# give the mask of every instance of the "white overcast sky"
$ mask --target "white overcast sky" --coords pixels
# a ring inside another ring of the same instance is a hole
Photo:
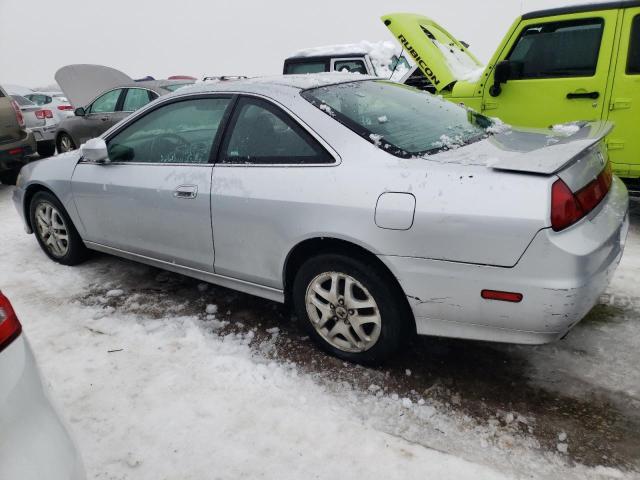
[[[255,75],[280,73],[284,58],[298,49],[337,43],[348,43],[363,40],[394,40],[380,20],[381,15],[392,12],[420,13],[433,18],[458,38],[471,44],[471,49],[482,61],[487,61],[513,20],[522,12],[563,5],[584,3],[589,0],[252,0],[0,0],[0,83],[15,84],[32,87],[52,84],[55,71],[66,64],[89,63],[108,65],[121,70],[135,78],[148,75],[160,78],[175,74],[205,75],[236,74]]]

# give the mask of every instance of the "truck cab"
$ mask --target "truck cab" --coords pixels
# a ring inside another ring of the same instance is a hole
[[[305,74],[325,72],[343,72],[377,76],[388,78],[393,74],[395,78],[401,78],[410,67],[407,59],[398,54],[399,50],[392,42],[368,42],[364,41],[356,44],[332,45],[312,48],[298,51],[284,61],[283,74]]]
[[[404,13],[386,15],[381,18],[416,65],[400,81],[429,90],[457,103],[461,103],[484,114],[518,126],[545,128],[567,122],[605,120],[614,122],[615,128],[606,141],[614,173],[626,179],[640,179],[640,6],[640,0],[628,0],[596,4],[563,7],[527,13],[516,19],[488,63],[484,65],[460,42],[434,21],[424,16]]]

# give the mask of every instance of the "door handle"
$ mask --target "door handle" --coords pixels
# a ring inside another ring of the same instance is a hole
[[[196,198],[198,189],[197,185],[182,185],[175,188],[173,195],[174,197],[184,199],[191,199]]]
[[[600,95],[599,92],[595,91],[593,92],[575,92],[567,93],[566,98],[569,99],[589,98],[590,99],[598,99]]]
[[[109,117],[108,116],[104,116],[100,118],[102,121],[108,121],[109,119]]]

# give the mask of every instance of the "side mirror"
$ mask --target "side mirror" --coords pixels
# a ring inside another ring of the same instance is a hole
[[[81,117],[86,115],[85,109],[82,107],[78,107],[80,108],[75,109],[74,113],[76,117],[77,116]]]
[[[101,138],[92,138],[85,143],[81,145],[80,150],[82,155],[86,160],[99,163],[109,163],[110,161],[108,154],[107,146],[105,141]]]
[[[489,92],[491,96],[496,97],[501,94],[501,84],[506,83],[511,77],[511,72],[512,68],[509,60],[503,60],[496,64],[494,71],[494,84],[490,88]]]

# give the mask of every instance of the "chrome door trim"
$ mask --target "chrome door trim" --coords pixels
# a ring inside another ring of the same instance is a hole
[[[96,243],[84,240],[84,242],[87,247],[94,250],[124,258],[181,274],[220,286],[281,303],[285,300],[283,290],[225,276],[175,264],[161,260]]]

